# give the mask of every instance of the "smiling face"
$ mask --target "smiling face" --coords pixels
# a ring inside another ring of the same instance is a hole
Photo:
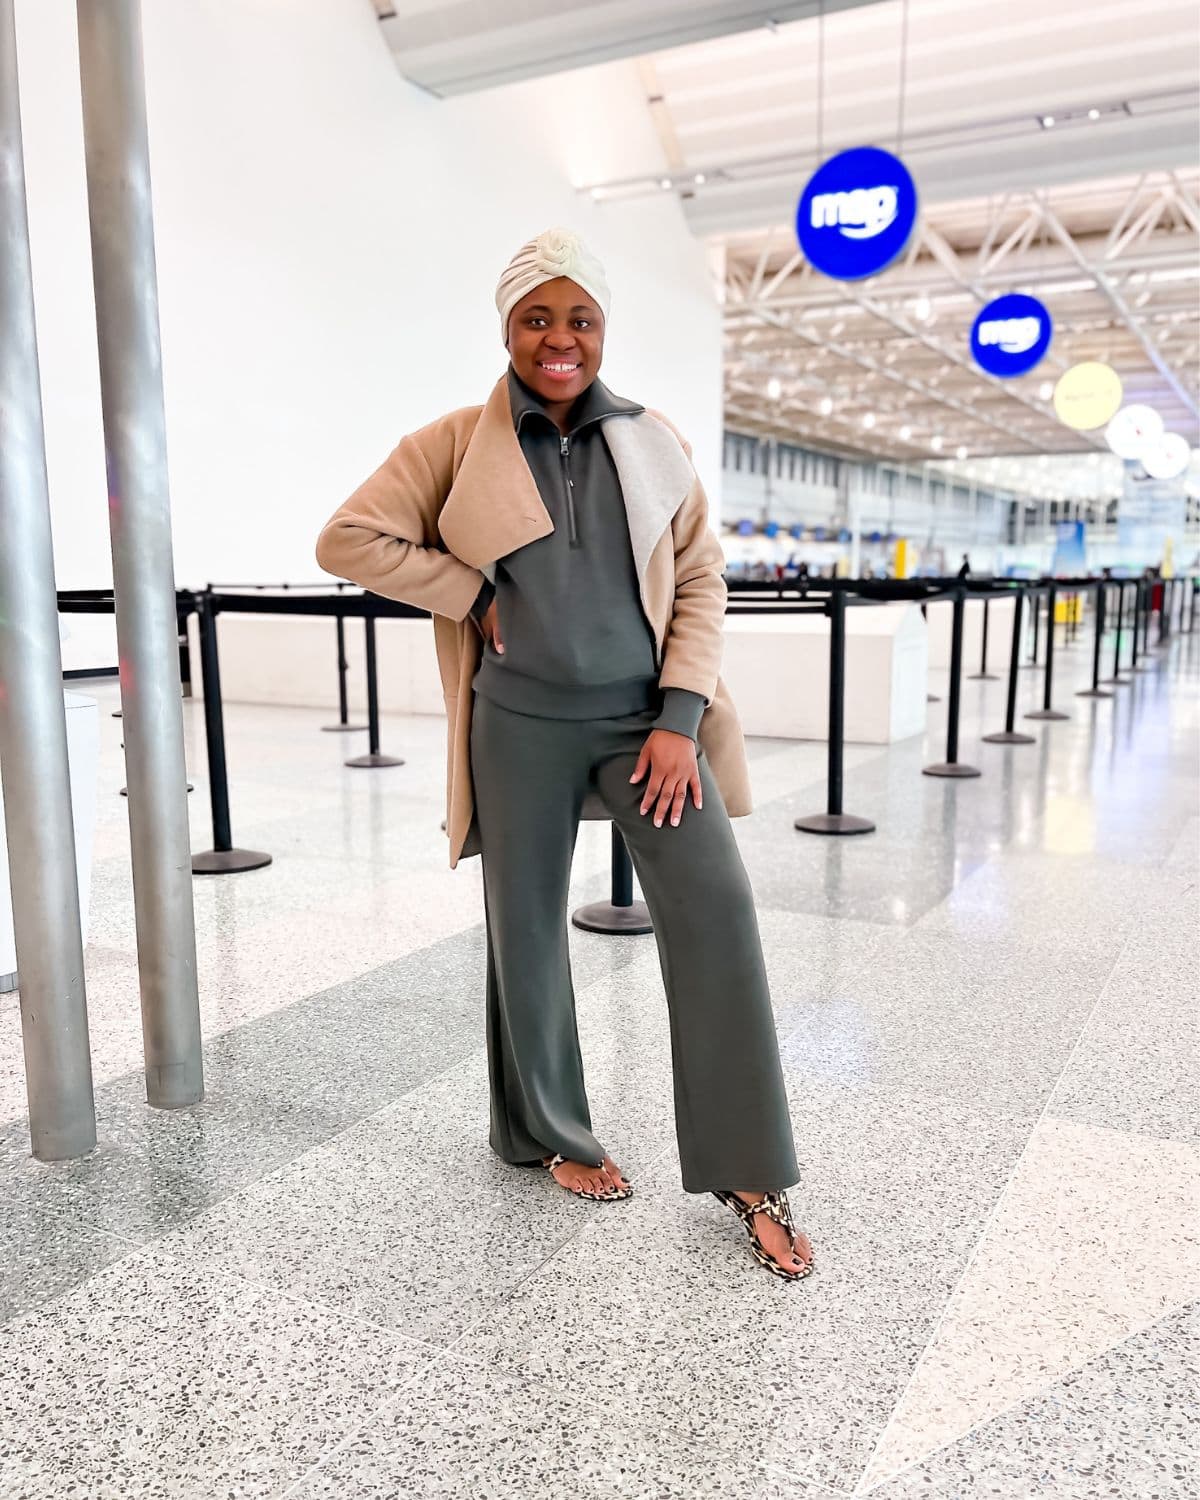
[[[560,277],[541,283],[517,303],[510,314],[507,345],[515,373],[547,404],[563,411],[597,378],[603,354],[604,316],[592,297],[570,278]]]

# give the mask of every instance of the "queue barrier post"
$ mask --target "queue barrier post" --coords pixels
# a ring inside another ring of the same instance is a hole
[[[1091,688],[1077,692],[1076,696],[1097,699],[1114,697],[1112,693],[1100,687],[1100,661],[1106,614],[1106,584],[1103,579],[1096,583],[1092,681]]]
[[[234,848],[232,841],[220,681],[216,617],[211,594],[207,591],[197,596],[200,654],[214,848],[192,855],[192,874],[212,874],[235,873],[263,867],[273,862],[269,853]]]
[[[364,617],[365,634],[369,745],[368,754],[347,760],[344,764],[351,768],[378,768],[399,766],[405,763],[403,759],[381,754],[380,747],[379,711],[378,695],[375,616],[368,612]]]
[[[869,819],[843,813],[844,668],[845,664],[845,590],[833,588],[827,606],[830,622],[829,701],[827,736],[827,808],[825,813],[805,816],[794,820],[794,828],[816,834],[849,836],[874,831],[876,825]]]
[[[571,916],[572,924],[587,931],[626,935],[653,933],[653,924],[645,902],[634,900],[632,860],[616,820],[611,823],[611,900],[590,903],[577,909]]]
[[[1114,641],[1112,675],[1104,680],[1112,685],[1126,685],[1129,680],[1121,675],[1120,655],[1124,623],[1124,608],[1126,581],[1119,579],[1116,583],[1117,605],[1117,617]]]
[[[1041,594],[1039,590],[1033,590],[1031,594],[1032,618],[1032,634],[1031,653],[1025,664],[1026,669],[1034,669],[1038,668],[1039,634],[1039,626],[1041,610]]]
[[[1150,589],[1146,580],[1142,578],[1135,581],[1134,631],[1133,672],[1147,672],[1153,670],[1153,666],[1149,659],[1149,644],[1148,640]],[[1140,654],[1138,647],[1140,638]]]
[[[989,615],[990,609],[990,598],[986,595],[983,600],[983,615],[980,670],[971,676],[970,680],[997,680],[997,674],[993,674],[988,671]]]
[[[1041,709],[1030,711],[1025,714],[1026,718],[1051,721],[1068,719],[1070,715],[1052,708],[1052,694],[1055,634],[1055,614],[1057,591],[1054,583],[1049,583],[1047,591],[1047,621],[1044,672],[1043,705]]]
[[[1020,664],[1021,628],[1024,602],[1027,590],[1019,588],[1014,591],[1014,607],[1007,692],[1005,727],[1003,731],[983,736],[984,742],[1003,744],[1033,744],[1037,737],[1014,731],[1018,676]]]
[[[960,586],[952,591],[953,605],[949,701],[948,709],[946,754],[946,761],[923,767],[922,774],[942,778],[961,779],[981,776],[979,768],[958,761],[958,737],[961,685],[963,621],[965,602],[965,591]]]
[[[360,732],[368,726],[349,723],[347,683],[348,663],[346,657],[344,616],[339,613],[335,618],[337,658],[339,715],[337,723],[322,726],[323,732]]]

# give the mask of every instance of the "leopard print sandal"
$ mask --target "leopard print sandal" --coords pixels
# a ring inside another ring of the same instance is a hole
[[[597,1201],[607,1202],[627,1199],[633,1195],[633,1186],[628,1184],[624,1189],[614,1189],[600,1194],[589,1191],[578,1190],[567,1188],[566,1191],[570,1192],[575,1196]],[[549,1161],[543,1164],[553,1177],[553,1169],[568,1159],[560,1154],[555,1154]],[[604,1167],[602,1162],[599,1167]],[[557,1183],[558,1179],[552,1179]]]
[[[733,1210],[745,1226],[749,1235],[751,1252],[757,1262],[776,1275],[790,1281],[797,1281],[809,1275],[813,1269],[813,1260],[811,1256],[801,1271],[786,1270],[759,1240],[754,1221],[755,1215],[762,1212],[786,1229],[793,1243],[798,1232],[793,1221],[787,1196],[785,1191],[766,1192],[761,1202],[751,1205],[746,1203],[733,1191],[713,1190],[713,1196]]]

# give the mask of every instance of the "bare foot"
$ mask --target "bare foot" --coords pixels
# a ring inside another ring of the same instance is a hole
[[[794,1239],[790,1239],[786,1228],[765,1213],[754,1214],[754,1229],[763,1246],[785,1270],[798,1274],[803,1272],[812,1261],[813,1255],[811,1243],[803,1232],[797,1231]],[[735,1190],[736,1196],[749,1205],[761,1202],[764,1195],[760,1192],[740,1192]]]
[[[552,1172],[556,1182],[574,1193],[591,1192],[610,1195],[628,1187],[628,1183],[612,1158],[606,1155],[601,1167],[572,1160],[566,1160],[558,1164]],[[548,1166],[553,1156],[542,1158],[542,1165]]]

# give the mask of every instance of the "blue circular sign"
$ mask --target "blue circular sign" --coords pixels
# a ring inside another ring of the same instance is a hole
[[[1025,294],[1013,293],[996,298],[980,310],[971,329],[971,352],[977,364],[987,373],[1002,378],[1010,378],[1024,374],[1035,367],[1044,356],[1051,342],[1053,327],[1049,310],[1038,300]]]
[[[911,235],[917,216],[917,195],[914,181],[903,163],[891,153],[875,147],[860,147],[841,152],[823,163],[809,179],[797,207],[796,229],[800,247],[812,265],[828,276],[842,280],[858,280],[881,271],[902,253]]]

